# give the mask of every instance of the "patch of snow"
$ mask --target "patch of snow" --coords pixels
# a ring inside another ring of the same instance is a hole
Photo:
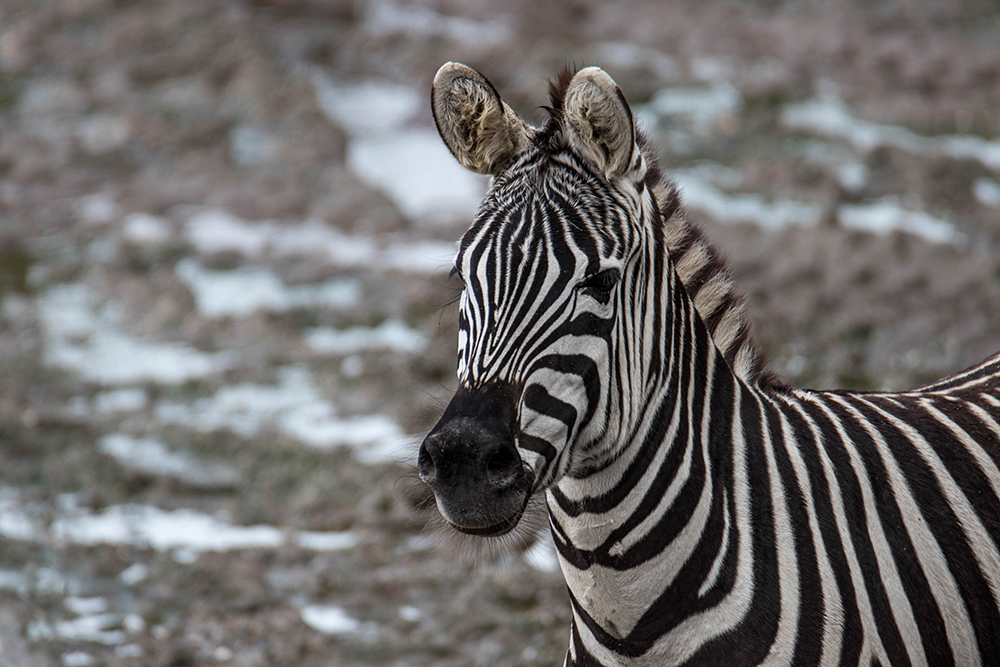
[[[64,620],[56,621],[53,625],[54,637],[69,641],[84,641],[98,643],[106,645],[116,645],[125,642],[125,635],[123,631],[116,629],[120,624],[120,617],[116,614],[102,613],[100,614],[87,614],[71,620]]]
[[[399,608],[398,613],[399,617],[404,620],[410,622],[417,622],[424,616],[423,612],[419,607],[408,605],[404,605]]]
[[[24,541],[33,541],[39,538],[42,532],[41,528],[38,523],[31,518],[20,502],[19,495],[15,489],[0,486],[0,535],[8,539]]]
[[[413,120],[423,111],[428,101],[413,88],[388,82],[368,80],[356,83],[343,83],[335,81],[319,69],[313,69],[310,77],[319,107],[328,118],[342,127],[352,136],[375,135],[397,130]]]
[[[217,646],[212,653],[212,657],[217,661],[222,662],[226,662],[230,660],[234,657],[234,652],[229,648],[225,646]]]
[[[120,645],[115,648],[114,654],[119,657],[134,658],[140,658],[143,654],[141,645],[134,643]]]
[[[35,581],[35,590],[46,594],[65,595],[74,595],[78,593],[77,589],[78,585],[76,582],[57,570],[50,568],[41,568],[36,572]]]
[[[133,213],[125,218],[122,231],[125,239],[138,245],[161,245],[169,241],[172,235],[172,229],[169,223],[161,217],[146,213]]]
[[[307,445],[323,449],[345,446],[357,448],[359,459],[369,462],[380,460],[386,453],[386,448],[396,448],[405,435],[394,421],[384,415],[356,416],[343,419],[337,418],[334,406],[317,392],[306,369],[298,368],[283,368],[279,373],[279,383],[273,386],[246,384],[222,387],[214,396],[189,403],[161,403],[156,410],[158,418],[164,421],[182,424],[203,431],[227,429],[245,437],[251,437],[269,425]]]
[[[1000,185],[995,180],[987,178],[979,177],[973,183],[973,195],[977,202],[985,206],[996,208],[1000,208]]]
[[[199,252],[208,254],[230,252],[237,252],[245,256],[254,257],[261,254],[274,233],[273,225],[253,225],[223,209],[212,208],[199,211],[191,216],[185,226],[186,236]]]
[[[933,243],[954,243],[962,236],[955,231],[953,224],[922,211],[910,211],[902,207],[896,199],[887,197],[868,204],[842,205],[838,210],[839,223],[845,227],[884,235],[897,230],[918,236]]]
[[[346,329],[319,328],[308,331],[305,336],[309,347],[318,352],[340,355],[349,355],[360,351],[381,348],[404,353],[415,353],[424,349],[427,341],[423,334],[408,327],[400,320],[388,320],[376,327],[354,327]]]
[[[140,388],[125,388],[99,393],[94,398],[94,410],[100,413],[132,412],[144,409],[148,403],[148,397],[146,391]]]
[[[163,421],[185,424],[202,431],[227,429],[246,437],[254,436],[265,426],[273,422],[283,413],[294,410],[300,406],[320,403],[324,404],[311,384],[307,370],[299,368],[287,368],[280,371],[278,384],[273,386],[250,384],[229,385],[220,388],[213,397],[198,399],[190,403],[162,403],[156,408],[157,416]]]
[[[729,80],[735,75],[735,67],[732,61],[721,57],[700,55],[692,57],[689,62],[689,68],[692,76],[703,81],[710,82],[724,82]]]
[[[850,162],[838,166],[836,170],[837,181],[847,190],[853,192],[857,192],[864,188],[868,181],[869,171],[866,165],[856,162]]]
[[[429,241],[407,243],[398,243],[390,245],[383,250],[381,259],[383,266],[407,273],[430,274],[450,267],[455,257],[457,248],[455,242]]]
[[[940,152],[953,158],[968,159],[975,159],[985,166],[995,171],[1000,171],[1000,139],[986,139],[974,136],[952,135],[939,138],[931,141],[940,144]],[[932,147],[936,148],[933,142]]]
[[[205,254],[235,252],[252,259],[264,257],[320,257],[339,267],[359,268],[371,270],[395,270],[411,273],[431,273],[449,264],[455,255],[455,244],[451,242],[386,239],[380,244],[370,237],[347,235],[316,220],[294,223],[279,224],[272,221],[248,222],[220,209],[207,209],[192,215],[185,226],[185,236],[198,252]]]
[[[659,116],[673,117],[678,116],[686,118],[691,124],[696,133],[703,134],[712,130],[720,118],[736,115],[742,110],[743,100],[738,90],[729,83],[722,81],[707,89],[690,89],[666,88],[656,93],[648,104],[644,106],[644,110]]]
[[[343,359],[340,370],[345,376],[353,378],[360,377],[364,369],[364,360],[360,355],[354,354]]]
[[[106,599],[98,596],[92,597],[87,597],[69,596],[64,601],[64,606],[71,612],[77,615],[87,615],[98,614],[106,612],[108,607]]]
[[[463,168],[446,147],[434,129],[414,129],[405,131],[355,139],[349,143],[347,150],[347,165],[363,180],[386,193],[406,216],[417,221],[443,219],[472,218],[486,194],[487,178]]]
[[[120,434],[111,434],[103,437],[98,444],[99,451],[112,457],[126,468],[140,472],[151,476],[173,478],[195,486],[210,488],[232,486],[239,482],[240,476],[236,469],[228,466],[200,461],[189,453],[170,451],[161,441],[150,439],[136,439]]]
[[[477,46],[503,44],[511,38],[510,28],[496,20],[488,22],[480,22],[459,16],[446,16],[427,7],[423,7],[417,4],[380,0],[365,4],[364,26],[366,30],[374,34],[398,34],[445,37],[460,43]]]
[[[300,610],[303,621],[312,628],[326,634],[346,634],[360,632],[363,623],[352,617],[341,607],[329,605],[305,605]]]
[[[123,583],[130,586],[140,582],[146,579],[148,575],[148,569],[143,563],[135,563],[119,574],[119,577]]]
[[[146,627],[145,620],[139,615],[135,613],[129,613],[124,616],[122,623],[123,627],[129,632],[134,633],[142,632]]]
[[[631,42],[605,42],[597,45],[595,49],[597,56],[596,60],[610,66],[623,68],[634,68],[638,66],[644,66],[651,72],[661,79],[676,79],[680,74],[681,69],[676,59],[659,50],[641,46]]]
[[[131,135],[131,126],[128,118],[119,115],[106,113],[98,113],[87,116],[80,121],[76,133],[77,138],[83,150],[93,155],[103,155],[121,149],[127,142]]]
[[[329,226],[318,220],[308,220],[299,224],[288,224],[273,230],[270,240],[270,250],[278,257],[306,256],[320,254],[329,256],[334,263],[350,266],[360,266],[375,261],[378,251],[377,244],[368,236],[351,236]]]
[[[472,217],[486,192],[486,178],[462,168],[448,150],[435,130],[406,127],[424,108],[425,98],[412,88],[386,82],[337,83],[319,69],[311,71],[311,80],[319,106],[330,119],[344,127],[351,136],[347,151],[347,165],[360,177],[374,187],[383,190],[409,218],[416,220],[429,220],[456,217]]]
[[[914,154],[973,159],[994,170],[1000,170],[1000,140],[989,140],[977,137],[958,135],[934,137],[924,137],[902,127],[879,124],[855,118],[841,98],[828,91],[818,97],[804,102],[787,105],[780,114],[780,121],[786,128],[835,138],[848,142],[858,150],[866,153],[883,146],[894,147]]]
[[[89,653],[82,651],[72,651],[63,654],[61,657],[61,661],[64,667],[88,667],[96,662],[94,657]]]
[[[5,590],[14,591],[20,595],[27,595],[30,590],[30,581],[27,575],[22,572],[9,570],[0,570],[0,590]]]
[[[205,377],[230,367],[232,363],[232,353],[224,352],[211,354],[198,351],[180,344],[162,344],[137,341],[117,331],[100,330],[91,335],[88,343],[78,344],[55,341],[47,346],[45,358],[51,365],[74,371],[86,379],[106,384],[128,384],[145,381],[172,384]]]
[[[719,221],[728,222],[751,222],[766,230],[775,230],[795,226],[814,226],[820,221],[822,211],[819,206],[792,201],[780,201],[769,202],[759,195],[749,194],[728,194],[717,188],[697,172],[681,170],[671,174],[680,189],[683,200],[689,208],[700,211]]]
[[[316,246],[324,248],[326,257],[335,265],[344,267],[363,268],[379,268],[383,264],[380,250],[375,242],[369,238],[338,234],[323,246]],[[300,253],[287,253],[292,255]]]
[[[242,316],[261,310],[276,312],[284,312],[296,307],[326,307],[343,308],[355,305],[359,297],[358,283],[354,280],[335,280],[319,285],[288,287],[270,270],[245,268],[228,271],[205,270],[194,259],[186,258],[177,263],[175,272],[193,292],[199,311],[209,317]]]
[[[271,161],[278,157],[281,151],[281,142],[274,137],[250,125],[240,124],[232,128],[229,133],[230,153],[237,164],[245,166],[251,166]]]
[[[51,530],[56,539],[83,545],[94,545],[98,544],[146,546],[160,552],[183,549],[197,553],[252,548],[275,548],[284,544],[285,536],[281,530],[267,525],[245,526],[234,526],[223,520],[189,509],[166,511],[151,506],[133,505],[109,506],[97,514],[81,510],[74,516],[61,517],[52,523]]]
[[[104,224],[112,221],[120,215],[120,207],[108,193],[98,193],[80,198],[77,207],[77,212],[83,222],[89,224]]]
[[[232,363],[232,354],[227,352],[205,353],[178,343],[158,343],[136,340],[117,330],[121,317],[111,303],[98,307],[95,298],[83,284],[56,285],[41,293],[36,302],[45,338],[44,359],[48,364],[75,372],[86,379],[106,384],[128,384],[146,381],[176,383],[207,376],[230,367]]]
[[[356,535],[351,531],[319,532],[302,531],[296,534],[294,541],[298,546],[315,551],[328,551],[343,550],[353,548],[357,543]]]
[[[283,414],[279,419],[279,425],[281,430],[305,444],[320,449],[330,449],[342,446],[347,446],[357,449],[359,461],[370,463],[382,458],[383,451],[378,445],[391,446],[394,450],[405,436],[395,421],[384,415],[355,416],[344,419],[333,419],[333,411],[329,407],[313,404]]]

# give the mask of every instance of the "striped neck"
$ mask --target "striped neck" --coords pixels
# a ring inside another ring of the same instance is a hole
[[[622,331],[661,332],[656,345],[643,340],[644,354],[632,362],[641,366],[644,380],[633,423],[607,449],[613,452],[579,475],[565,478],[547,495],[553,534],[573,600],[576,632],[593,637],[602,647],[614,646],[618,656],[642,656],[650,650],[652,642],[693,611],[710,608],[715,614],[734,613],[748,602],[733,594],[740,579],[749,577],[751,528],[748,504],[751,481],[747,463],[746,434],[740,433],[739,411],[761,405],[755,390],[735,375],[714,342],[671,266],[653,243],[644,261],[651,277],[632,313],[660,313],[655,322],[636,322],[622,317]],[[669,287],[657,289],[656,269],[670,273]],[[616,661],[609,652],[607,665]],[[728,595],[728,605],[718,605]]]

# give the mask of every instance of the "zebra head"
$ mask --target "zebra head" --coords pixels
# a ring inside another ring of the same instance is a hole
[[[459,317],[458,390],[419,450],[419,476],[432,487],[441,514],[456,530],[473,535],[503,535],[517,524],[530,498],[568,476],[580,476],[602,459],[621,434],[609,432],[609,425],[634,423],[634,396],[643,384],[630,369],[640,362],[615,343],[627,332],[642,329],[622,323],[638,312],[644,284],[637,276],[650,235],[663,234],[645,220],[660,215],[645,183],[647,164],[638,144],[632,114],[619,88],[603,70],[590,66],[554,85],[549,120],[539,129],[528,125],[505,104],[485,76],[463,65],[449,62],[438,71],[432,88],[432,106],[439,133],[459,162],[469,169],[493,176],[491,185],[470,229],[462,236],[453,271],[464,280]],[[636,378],[631,387],[621,378]]]

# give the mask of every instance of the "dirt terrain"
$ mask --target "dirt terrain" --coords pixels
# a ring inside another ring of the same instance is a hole
[[[986,0],[786,2],[558,2],[279,0],[6,0],[0,4],[0,666],[362,665],[367,666],[560,665],[571,619],[565,589],[547,542],[522,541],[487,554],[442,536],[410,464],[421,435],[434,423],[455,385],[456,286],[447,279],[454,242],[468,225],[485,184],[457,168],[435,137],[427,99],[431,77],[443,61],[460,60],[482,71],[529,122],[543,120],[547,81],[566,65],[600,64],[618,81],[708,236],[727,254],[772,369],[792,384],[818,388],[903,389],[955,372],[1000,349],[1000,9]]]

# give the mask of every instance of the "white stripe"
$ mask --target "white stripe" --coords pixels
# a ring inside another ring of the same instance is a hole
[[[920,403],[943,425],[949,429],[972,457],[988,480],[995,496],[1000,498],[1000,473],[995,462],[986,453],[965,431],[926,399]],[[996,546],[983,525],[978,522],[978,528],[981,532],[983,552],[976,546],[980,544],[978,539],[973,544],[980,570],[987,579],[996,605],[1000,609],[1000,556],[997,552]],[[989,420],[982,423],[1000,437],[1000,428],[995,421]],[[985,416],[985,411],[973,404],[968,404],[968,407],[978,412],[980,417]]]
[[[723,489],[722,505],[724,516],[723,533],[721,537],[719,549],[707,576],[699,590],[698,596],[703,597],[715,584],[718,578],[724,558],[729,550],[730,524],[730,520],[731,512],[729,511],[728,500],[729,495],[727,491]]]
[[[774,517],[775,545],[777,553],[780,608],[777,632],[769,654],[761,664],[776,667],[790,664],[794,656],[799,617],[800,585],[795,540],[787,505],[787,499],[774,455],[774,445],[766,415],[766,408],[774,409],[774,405],[769,402],[763,402],[758,394],[764,450],[767,460],[767,466]]]
[[[801,451],[802,443],[797,442],[794,437],[794,432],[786,415],[782,409],[782,426],[786,448],[805,501],[807,515],[818,567],[823,598],[823,638],[820,665],[827,667],[839,665],[841,652],[844,615],[842,607],[843,603],[821,531],[819,526],[811,482]],[[785,409],[795,409],[801,413],[798,406],[793,407],[787,403],[795,399],[790,396],[780,396],[785,402]]]
[[[867,530],[877,560],[879,571],[894,619],[911,663],[915,665],[927,665],[922,641],[910,602],[902,583],[897,565],[881,522],[874,491],[871,486],[871,477],[860,455],[856,444],[849,438],[842,425],[840,418],[825,405],[819,405],[835,426],[838,436],[843,442],[859,482],[865,514]],[[860,414],[836,395],[826,395],[825,397],[847,408],[867,428],[871,427]],[[879,440],[873,435],[877,450]],[[885,459],[885,452],[879,451],[881,458]],[[901,489],[904,494],[909,489]]]
[[[956,516],[970,546],[979,562],[991,564],[994,578],[1000,565],[1000,555],[970,503],[924,437],[915,428],[896,418],[878,406],[868,402],[871,407],[893,423],[909,440],[933,473]],[[957,664],[973,666],[980,664],[980,657],[975,634],[964,603],[950,570],[946,566],[944,585],[948,596],[943,599],[937,598],[942,611],[948,636]]]
[[[885,652],[879,639],[869,598],[861,568],[855,551],[837,476],[832,463],[824,448],[825,444],[822,432],[809,414],[803,411],[801,416],[809,426],[815,440],[819,443],[818,452],[830,492],[830,498],[838,531],[858,603],[858,609],[863,628],[864,637],[859,664],[870,664],[876,657],[884,656]],[[822,407],[815,394],[795,389],[794,394],[800,399]]]
[[[715,607],[688,617],[670,632],[660,638],[647,655],[651,657],[650,664],[666,664],[665,656],[677,664],[687,659],[705,643],[738,625],[748,612],[754,593],[753,562],[753,531],[750,513],[750,497],[746,459],[746,440],[743,433],[740,415],[741,395],[737,381],[734,377],[734,412],[732,417],[733,475],[733,504],[735,509],[737,549],[735,581],[731,592]]]

